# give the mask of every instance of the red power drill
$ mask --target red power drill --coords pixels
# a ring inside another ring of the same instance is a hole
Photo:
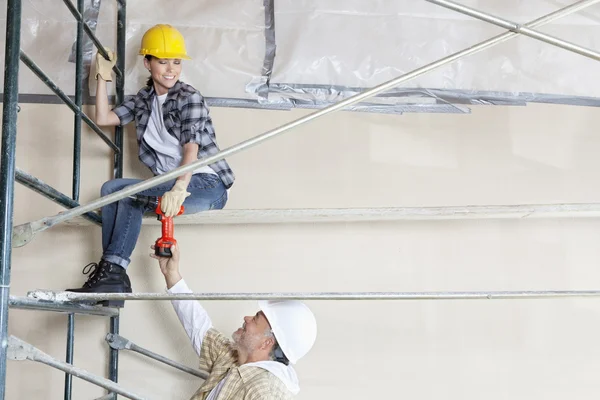
[[[161,209],[161,197],[151,196],[145,196],[137,194],[129,197],[146,208],[153,209],[162,225],[162,236],[155,241],[155,255],[163,257],[172,257],[171,247],[177,243],[177,242],[173,236],[174,232],[173,217],[165,217]],[[181,215],[184,211],[184,206],[181,207],[177,215]]]

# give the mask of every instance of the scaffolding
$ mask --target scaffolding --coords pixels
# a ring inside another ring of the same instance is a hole
[[[10,296],[11,239],[14,189],[14,180],[66,208],[78,207],[81,178],[81,140],[82,122],[86,123],[114,152],[113,165],[113,177],[122,178],[123,168],[123,127],[115,127],[113,142],[100,127],[83,112],[83,66],[84,32],[94,44],[100,53],[107,57],[106,51],[83,18],[84,8],[84,0],[77,0],[76,8],[70,0],[63,1],[77,21],[75,65],[75,95],[73,99],[66,95],[36,64],[20,47],[22,5],[20,0],[7,0],[7,18],[2,133],[2,149],[5,151],[0,169],[0,184],[3,189],[3,210],[0,224],[2,231],[7,234],[1,242],[0,313],[0,324],[2,343],[0,362],[0,398],[5,399],[6,362],[9,346],[12,350],[19,339],[11,338],[12,348],[7,340],[8,308],[35,310],[57,311],[67,313],[67,337],[65,361],[67,365],[73,364],[75,315],[82,314],[110,317],[110,334],[119,334],[119,310],[81,305],[64,305]],[[72,183],[72,195],[68,196],[26,172],[16,168],[14,159],[15,155],[19,90],[18,92],[19,60],[24,64],[74,112],[74,123]],[[117,17],[117,63],[113,69],[116,75],[116,102],[122,102],[124,95],[125,41],[126,11],[126,2],[118,0]],[[117,382],[118,374],[118,350],[110,348],[108,364],[109,381]],[[72,392],[72,377],[75,373],[64,368],[65,376],[64,399],[70,400]],[[85,219],[97,225],[101,225],[101,218],[97,213],[92,212],[82,215]],[[20,342],[21,347],[29,349],[32,356],[33,347]]]
[[[119,335],[119,309],[84,304],[107,300],[244,300],[267,299],[334,300],[475,300],[589,297],[600,297],[600,290],[491,292],[342,292],[320,293],[214,293],[162,294],[156,293],[100,294],[41,291],[31,291],[26,298],[10,296],[11,248],[27,245],[38,233],[81,216],[97,226],[101,223],[97,210],[104,206],[260,144],[315,119],[340,110],[391,89],[423,74],[521,35],[533,38],[595,60],[600,60],[600,53],[540,32],[535,29],[600,2],[600,0],[582,0],[523,25],[447,0],[424,0],[434,4],[506,29],[503,33],[346,99],[230,147],[216,154],[131,186],[83,205],[79,203],[82,122],[86,123],[114,152],[113,176],[120,179],[123,172],[123,132],[121,127],[115,128],[113,141],[82,111],[84,33],[91,40],[102,55],[107,58],[106,51],[82,16],[84,12],[84,0],[77,0],[76,8],[70,0],[63,1],[77,21],[75,92],[73,101],[20,48],[21,14],[21,0],[7,0],[7,17],[2,134],[2,158],[0,168],[0,185],[3,206],[0,211],[0,390],[0,399],[6,398],[6,360],[30,360],[44,363],[65,372],[65,399],[71,399],[73,375],[105,388],[109,392],[103,399],[115,399],[117,394],[134,399],[144,398],[118,386],[118,351],[131,350],[201,378],[206,378],[208,373],[189,368],[136,345]],[[14,166],[17,128],[19,60],[23,63],[55,93],[74,113],[74,140],[72,194],[68,196]],[[454,219],[475,218],[511,218],[577,216],[586,217],[600,215],[600,204],[540,204],[536,205],[365,209],[223,211],[202,213],[187,223],[215,222],[224,223],[254,222],[261,223],[291,222]],[[15,337],[8,337],[8,308],[59,312],[68,314],[66,362],[54,359],[33,346]],[[108,364],[108,379],[97,377],[73,366],[74,323],[76,313],[110,317],[110,331],[106,337],[110,350]],[[13,227],[14,180],[70,210]],[[117,0],[117,25],[116,104],[123,102],[124,95],[126,0]]]

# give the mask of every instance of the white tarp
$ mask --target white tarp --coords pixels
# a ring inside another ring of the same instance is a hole
[[[371,87],[500,33],[502,29],[420,0],[275,0],[275,34],[277,49],[271,81],[274,87],[289,85],[305,88],[315,85],[350,87]],[[127,0],[127,25],[126,94],[133,94],[142,86],[147,76],[137,52],[143,31],[157,23],[170,23],[179,28],[185,36],[193,61],[185,62],[183,79],[200,89],[205,96],[214,97],[256,99],[252,83],[260,81],[265,57],[265,8],[262,0],[195,1]],[[600,65],[595,61],[526,37],[519,37],[408,82],[402,87],[412,87],[471,91],[528,92],[558,95],[600,97]],[[76,32],[75,20],[60,0],[27,0],[23,2],[22,48],[68,95],[74,92],[74,64],[68,62]],[[523,24],[573,2],[569,0],[459,0],[464,4]],[[555,22],[538,30],[600,51],[600,5],[595,5],[578,14]],[[96,34],[105,45],[115,47],[116,0],[102,0]],[[52,93],[21,64],[20,92],[35,94]],[[85,0],[88,6],[98,0]],[[5,11],[6,1],[0,3]]]
[[[501,28],[471,18],[424,1],[414,0],[276,0],[276,16],[277,56],[271,82],[276,83],[339,85],[353,87],[371,87],[503,32]],[[478,54],[465,58],[406,83],[404,87],[519,92],[531,92],[587,96],[600,96],[600,63],[527,37],[518,37]],[[565,18],[539,29],[544,32],[600,51],[600,6],[596,5],[577,15]],[[513,0],[456,0],[461,3],[521,23],[525,23],[575,1]]]
[[[150,27],[159,23],[168,23],[177,27],[185,35],[187,48],[194,61],[185,61],[182,79],[198,87],[206,96],[227,97],[255,97],[245,93],[245,86],[253,77],[261,74],[265,49],[264,26],[264,10],[262,0],[231,0],[218,2],[209,0],[179,1],[127,0],[126,94],[134,94],[144,83],[148,75],[143,66],[142,57],[137,55],[142,35]],[[76,21],[61,0],[23,0],[22,49],[68,94],[74,94],[75,65],[68,61],[76,35]],[[116,0],[101,0],[96,36],[102,43],[114,49],[116,44]],[[20,93],[48,94],[52,92],[29,72],[27,67],[21,64]],[[93,95],[95,91],[95,80],[89,85]],[[2,9],[6,11],[6,2],[2,1]],[[5,31],[5,17],[2,22],[2,30]],[[86,4],[90,6],[93,1],[87,0]]]

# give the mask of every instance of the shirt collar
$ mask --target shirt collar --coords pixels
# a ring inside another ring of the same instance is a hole
[[[241,378],[245,383],[251,380],[260,374],[261,374],[267,371],[260,368],[255,367],[251,365],[244,365],[237,367],[237,369]]]
[[[264,373],[268,373],[272,374],[282,382],[291,393],[296,394],[300,392],[298,377],[293,367],[284,365],[284,364],[274,361],[261,361],[259,362],[250,363],[237,367],[238,372],[241,378],[245,383],[259,375]]]

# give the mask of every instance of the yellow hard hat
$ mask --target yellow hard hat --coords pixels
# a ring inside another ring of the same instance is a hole
[[[141,42],[140,55],[150,55],[159,58],[170,58],[191,60],[191,59],[187,54],[184,39],[181,33],[175,28],[167,24],[158,24],[146,31]]]

